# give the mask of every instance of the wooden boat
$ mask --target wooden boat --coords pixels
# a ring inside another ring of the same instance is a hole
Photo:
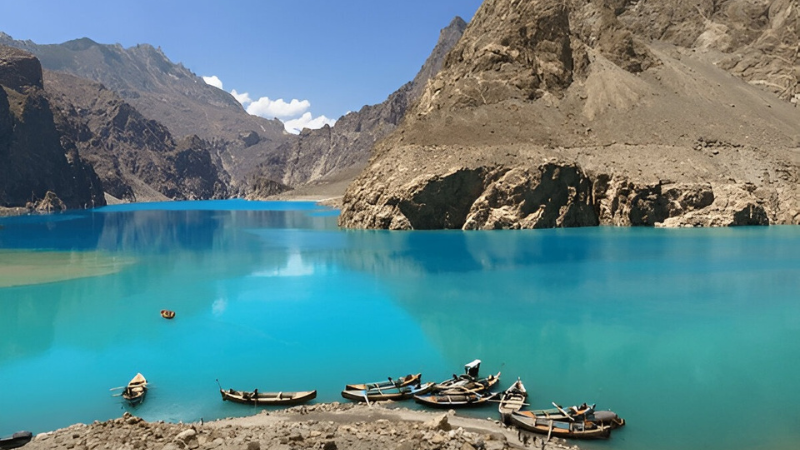
[[[127,385],[122,393],[122,397],[129,402],[132,407],[143,402],[148,389],[147,385],[147,381],[141,373],[137,373]]]
[[[175,316],[175,312],[170,310],[161,310],[160,313],[163,318],[168,319],[173,319]]]
[[[414,396],[415,401],[423,405],[438,408],[448,408],[471,407],[487,404],[491,400],[496,399],[499,394],[488,392],[483,393],[475,392],[457,393],[439,392],[435,392],[427,395],[418,395]]]
[[[626,422],[615,413],[611,411],[595,411],[596,404],[588,405],[586,402],[579,406],[571,406],[565,409],[554,402],[553,404],[555,408],[525,411],[526,414],[532,415],[541,420],[549,420],[565,422],[572,422],[589,421],[605,425],[610,425],[612,429],[618,428],[624,426]]]
[[[493,387],[498,384],[500,378],[501,372],[499,372],[495,375],[490,375],[483,378],[475,378],[469,375],[462,375],[459,377],[434,385],[434,392],[454,394],[474,392],[480,393],[489,391]]]
[[[287,405],[303,403],[316,398],[317,390],[310,391],[288,392],[258,392],[257,388],[254,392],[240,391],[230,389],[226,391],[220,388],[220,391],[223,401],[230,401],[245,404],[269,406],[270,405]]]
[[[538,417],[530,411],[515,411],[511,413],[510,423],[523,430],[552,437],[583,439],[605,439],[610,437],[612,426],[609,424],[605,424],[588,421],[560,421],[549,419],[543,419]]]
[[[0,438],[0,449],[12,449],[24,446],[32,440],[33,434],[29,431],[19,431],[8,437]]]
[[[355,390],[344,390],[341,394],[344,398],[355,401],[374,401],[401,400],[408,399],[417,395],[421,395],[430,393],[436,383],[429,382],[417,386],[409,385],[397,387],[391,387],[367,389]]]
[[[499,412],[504,423],[509,423],[511,412],[520,410],[525,404],[528,394],[526,388],[519,378],[516,382],[500,395]]]
[[[421,381],[421,373],[416,374],[411,374],[395,379],[389,377],[387,381],[374,382],[359,384],[350,384],[346,385],[344,390],[363,390],[380,388],[401,387],[411,385],[419,385]]]

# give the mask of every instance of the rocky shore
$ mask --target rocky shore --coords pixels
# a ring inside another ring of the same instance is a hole
[[[38,434],[25,448],[29,450],[40,449],[63,449],[86,450],[104,449],[157,450],[205,449],[242,450],[290,450],[294,449],[353,450],[381,449],[408,450],[417,449],[490,450],[538,448],[555,449],[579,449],[555,438],[548,441],[544,437],[522,433],[495,420],[462,417],[453,411],[432,412],[395,408],[391,402],[384,404],[341,404],[335,403],[300,406],[278,411],[264,411],[254,416],[188,424],[145,421],[126,412],[121,418],[86,425],[78,424],[52,432]]]

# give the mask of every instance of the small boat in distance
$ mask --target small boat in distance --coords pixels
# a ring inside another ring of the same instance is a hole
[[[434,386],[435,382],[430,382],[415,386],[409,385],[397,387],[390,386],[390,387],[355,390],[351,389],[343,390],[341,394],[344,398],[355,401],[382,401],[395,400],[393,401],[408,399],[417,395],[422,395],[431,392]]]
[[[127,385],[122,393],[122,397],[129,402],[130,406],[135,406],[143,402],[148,388],[147,385],[147,381],[141,373],[137,373],[131,381]]]
[[[500,395],[499,411],[503,423],[509,423],[510,419],[510,414],[515,411],[519,411],[525,404],[528,394],[525,387],[519,378],[516,382]]]
[[[380,388],[401,387],[411,385],[419,385],[421,381],[421,373],[411,374],[394,379],[390,377],[385,381],[357,384],[350,384],[346,385],[344,390],[363,390]]]
[[[161,310],[160,313],[163,318],[168,319],[173,319],[175,316],[175,312],[170,310]]]
[[[0,438],[0,449],[12,449],[24,446],[32,440],[33,436],[32,432],[28,431],[19,431],[8,437]]]

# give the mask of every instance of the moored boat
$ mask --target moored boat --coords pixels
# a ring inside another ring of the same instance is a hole
[[[19,431],[10,436],[6,437],[0,438],[0,449],[12,449],[24,446],[32,440],[33,436],[32,432],[28,431]]]
[[[560,421],[556,420],[539,418],[530,411],[513,411],[510,416],[510,423],[523,430],[552,437],[583,439],[605,439],[610,437],[612,426],[609,424],[605,424],[589,421]]]
[[[173,319],[175,316],[175,312],[170,310],[161,310],[160,313],[163,318],[168,319]]]
[[[526,404],[528,393],[524,385],[518,377],[518,380],[502,393],[500,397],[499,412],[504,423],[509,423],[511,412],[518,411]]]
[[[355,401],[374,401],[401,400],[408,399],[417,395],[421,395],[430,393],[436,383],[428,382],[417,386],[409,385],[397,387],[391,387],[367,389],[356,390],[352,389],[342,391],[341,396],[347,399]]]
[[[449,392],[436,392],[426,395],[419,395],[413,396],[416,402],[426,406],[438,408],[449,408],[472,407],[486,404],[490,401],[496,399],[499,394],[488,392],[481,393],[477,392],[467,392],[463,393]]]
[[[452,378],[438,383],[434,386],[434,392],[460,393],[475,392],[483,392],[487,391],[493,387],[499,382],[500,372],[495,375],[491,375],[482,378],[478,378],[481,361],[477,359],[465,365],[465,373],[459,376],[453,374]]]
[[[482,378],[473,378],[464,374],[455,383],[439,383],[434,386],[434,392],[455,394],[472,392],[481,393],[488,391],[499,383],[501,373],[499,371],[496,375],[492,375]]]
[[[394,379],[390,377],[385,381],[367,383],[357,384],[350,384],[346,385],[344,390],[363,390],[381,388],[402,387],[412,385],[419,385],[421,382],[421,373],[411,374]]]
[[[219,388],[223,401],[230,401],[244,404],[268,406],[271,405],[285,405],[298,404],[306,402],[316,398],[317,390],[309,391],[287,392],[258,392],[257,389],[251,392],[245,391],[240,391],[232,389],[226,390]]]
[[[129,402],[130,406],[135,406],[143,402],[148,389],[148,383],[145,377],[141,373],[137,373],[127,385],[122,393],[122,397]]]
[[[528,415],[532,415],[541,420],[565,421],[569,422],[576,421],[589,421],[606,425],[610,425],[612,429],[618,428],[624,426],[626,422],[612,411],[595,411],[596,405],[584,403],[579,406],[571,406],[565,409],[559,405],[553,402],[554,408],[549,409],[529,410],[524,412]]]

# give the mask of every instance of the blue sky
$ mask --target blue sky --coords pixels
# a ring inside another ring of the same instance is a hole
[[[263,111],[306,112],[314,117],[325,116],[334,120],[348,111],[383,101],[386,96],[414,77],[438,39],[439,31],[457,15],[469,21],[483,0],[414,0],[394,1],[372,0],[245,0],[239,1],[101,0],[38,0],[14,1],[4,0],[0,17],[0,30],[17,39],[29,39],[40,44],[58,43],[85,36],[101,43],[130,46],[145,42],[160,47],[173,62],[179,62],[200,76],[217,76],[227,92],[248,93],[251,100],[267,97],[273,102],[283,98],[284,104],[272,103]],[[292,99],[298,99],[293,108],[289,105]]]

